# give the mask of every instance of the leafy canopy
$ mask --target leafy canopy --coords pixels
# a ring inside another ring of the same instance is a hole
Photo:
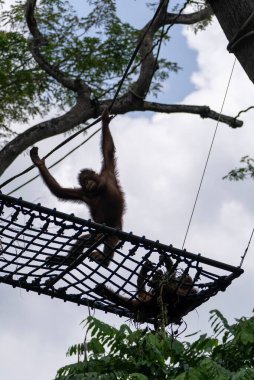
[[[208,380],[250,380],[254,378],[254,316],[250,318],[241,318],[234,324],[230,325],[219,311],[213,310],[210,318],[214,336],[210,337],[205,334],[200,335],[198,339],[193,342],[181,342],[164,332],[153,332],[146,329],[132,331],[128,325],[124,324],[118,329],[91,317],[88,318],[85,325],[86,329],[86,337],[89,332],[91,338],[84,351],[84,344],[73,345],[68,351],[67,356],[78,355],[78,362],[59,369],[56,379],[61,380],[108,380],[112,379],[127,380]],[[85,360],[80,359],[85,355]]]
[[[35,14],[39,29],[43,35],[45,42],[41,49],[42,53],[48,62],[72,78],[81,78],[90,86],[93,99],[103,97],[104,100],[112,96],[118,83],[121,78],[137,42],[139,31],[127,23],[122,22],[117,15],[115,0],[102,1],[98,0],[87,0],[86,4],[89,8],[89,13],[84,17],[72,6],[71,1],[63,0],[41,0]],[[9,127],[11,121],[27,122],[29,116],[44,115],[53,107],[62,107],[74,105],[74,95],[70,90],[66,89],[44,72],[33,59],[30,49],[30,37],[24,15],[25,1],[18,0],[6,11],[2,12],[0,19],[0,93],[0,125],[2,129]],[[159,62],[160,68],[156,73],[155,78],[150,90],[155,94],[160,90],[162,81],[168,77],[170,71],[178,71],[178,65],[162,58]],[[137,58],[134,66],[121,91],[126,91],[127,86],[136,78],[140,57]]]

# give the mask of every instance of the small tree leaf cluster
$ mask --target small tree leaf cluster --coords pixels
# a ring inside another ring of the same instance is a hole
[[[243,163],[244,165],[238,168],[236,168],[230,171],[227,175],[223,177],[223,179],[227,179],[231,181],[235,181],[244,180],[250,178],[254,179],[254,159],[250,158],[248,155],[241,158],[240,163]]]

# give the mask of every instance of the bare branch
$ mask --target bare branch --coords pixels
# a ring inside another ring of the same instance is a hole
[[[47,41],[39,30],[34,14],[36,4],[36,0],[27,0],[25,14],[26,20],[29,30],[33,37],[31,44],[31,52],[35,60],[39,64],[40,68],[66,88],[67,88],[77,93],[85,92],[89,98],[90,96],[90,90],[88,86],[82,81],[78,78],[74,80],[66,75],[66,74],[47,61],[40,51],[41,46],[47,44]]]
[[[227,124],[233,128],[238,128],[243,126],[243,122],[240,120],[238,120],[234,117],[228,116],[223,114],[219,114],[219,113],[212,110],[207,106],[189,105],[182,105],[172,104],[174,105],[167,104],[163,104],[151,102],[144,102],[141,110],[145,111],[152,111],[166,113],[189,113],[199,115],[203,118],[209,118]]]

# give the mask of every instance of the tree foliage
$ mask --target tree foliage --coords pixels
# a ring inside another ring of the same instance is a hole
[[[86,329],[86,337],[89,333],[91,338],[87,345],[78,344],[69,348],[67,356],[78,355],[78,362],[59,369],[56,379],[61,380],[108,380],[112,379],[127,380],[201,380],[205,379],[216,380],[250,380],[254,378],[254,317],[237,319],[235,324],[230,325],[224,316],[218,310],[212,310],[210,319],[214,334],[210,337],[205,334],[200,335],[197,339],[192,342],[187,341],[181,342],[165,332],[157,332],[139,329],[133,331],[128,325],[124,324],[118,329],[91,317],[88,318],[85,325]]]
[[[91,90],[91,98],[96,99],[101,97],[105,99],[110,98],[122,76],[138,38],[139,31],[127,23],[122,22],[117,15],[115,1],[88,1],[92,9],[86,17],[79,16],[70,1],[60,0],[54,1],[42,0],[36,10],[35,16],[43,34],[43,41],[41,45],[41,54],[45,56],[48,62],[71,78],[79,78],[88,83]],[[10,31],[0,30],[0,86],[4,95],[0,101],[2,112],[0,122],[9,121],[27,121],[28,115],[45,114],[54,107],[74,106],[75,100],[75,94],[45,72],[42,67],[38,67],[32,56],[30,46],[30,36],[24,16],[25,5],[23,0],[13,5],[10,10],[3,12],[0,21]],[[177,64],[164,59],[159,59],[159,67],[150,90],[155,94],[161,89],[161,82],[168,78],[170,71],[177,72],[179,68]],[[140,59],[137,55],[134,68],[124,83],[121,93],[124,93],[137,74]],[[158,45],[160,34],[155,37],[154,44]]]
[[[243,165],[243,166],[234,169],[230,171],[227,175],[222,178],[224,179],[228,179],[231,181],[235,181],[244,180],[250,178],[254,179],[254,159],[253,159],[248,156],[245,156],[241,158],[240,163],[244,164]]]
[[[0,18],[0,87],[1,91],[0,102],[0,144],[3,148],[0,152],[0,176],[25,149],[41,140],[70,131],[86,122],[99,116],[106,107],[112,107],[111,112],[116,115],[134,111],[148,111],[169,113],[184,112],[199,115],[203,118],[208,118],[225,123],[234,128],[242,126],[242,122],[230,116],[216,113],[206,105],[169,104],[152,101],[162,89],[170,74],[179,70],[178,64],[163,54],[160,48],[165,44],[170,47],[171,31],[175,25],[193,25],[194,31],[201,30],[211,21],[212,13],[210,6],[204,1],[181,1],[173,9],[167,0],[148,1],[148,5],[153,11],[152,17],[139,29],[119,18],[115,0],[86,0],[82,9],[75,9],[72,2],[67,0],[15,0],[12,6],[2,12]],[[12,125],[22,122],[28,126],[18,135],[12,134]],[[35,116],[43,117],[44,121],[34,125],[29,125]],[[137,53],[125,77],[124,74],[134,51]],[[49,112],[54,113],[61,116],[49,117]],[[1,0],[0,5],[7,5],[7,1]]]
[[[50,103],[45,96],[47,87],[45,81],[45,74],[41,71],[37,70],[31,62],[31,56],[27,48],[27,40],[22,34],[12,31],[6,32],[0,30],[0,119],[1,128],[10,129],[10,124],[17,121],[26,122],[29,116],[33,116],[41,112],[42,106],[46,112]]]

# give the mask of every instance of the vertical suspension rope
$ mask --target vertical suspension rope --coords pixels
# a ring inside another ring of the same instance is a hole
[[[189,221],[185,235],[182,246],[182,250],[184,248],[185,244],[189,231],[193,216],[199,196],[202,185],[206,171],[210,157],[213,146],[217,132],[220,120],[221,115],[224,107],[225,102],[228,92],[231,81],[235,66],[236,62],[236,58],[235,57],[233,64],[228,82],[225,93],[220,111],[220,113],[217,122],[213,136],[208,153],[204,168],[202,174],[201,178],[196,197],[194,203]]]
[[[244,253],[242,257],[241,258],[240,264],[239,267],[241,268],[245,259],[250,245],[254,232],[254,227],[250,236],[249,241],[246,248]]]

